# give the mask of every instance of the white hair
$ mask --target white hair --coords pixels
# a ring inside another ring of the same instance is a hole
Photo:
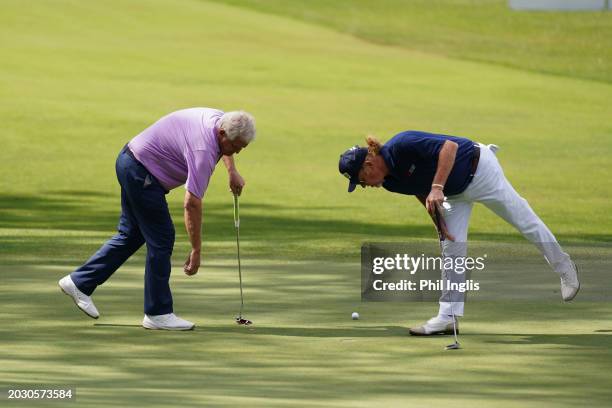
[[[219,128],[224,130],[229,140],[234,140],[239,137],[243,142],[250,143],[255,137],[255,122],[253,116],[246,112],[242,111],[233,111],[231,112],[224,113],[219,122]]]

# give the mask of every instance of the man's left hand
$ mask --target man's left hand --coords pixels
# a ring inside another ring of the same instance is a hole
[[[237,170],[234,170],[229,172],[229,186],[232,193],[236,195],[240,195],[245,184],[244,180],[238,172]]]
[[[426,199],[426,208],[430,215],[435,215],[435,210],[436,206],[441,207],[445,199],[442,189],[434,187],[430,192]]]
[[[192,249],[187,259],[184,264],[184,271],[186,275],[191,276],[197,274],[200,267],[201,258],[200,257],[200,250],[196,250]]]

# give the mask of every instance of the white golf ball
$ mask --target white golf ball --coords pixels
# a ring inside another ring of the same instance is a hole
[[[359,313],[355,312],[353,312],[351,316],[352,318],[352,320],[358,320],[359,318]]]

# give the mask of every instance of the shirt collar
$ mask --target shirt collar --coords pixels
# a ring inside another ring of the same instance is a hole
[[[219,143],[218,135],[219,129],[219,125],[220,117],[215,120],[213,127],[212,125],[212,129],[213,137],[215,142],[217,157],[217,163],[221,158],[222,156],[221,147]]]
[[[384,144],[380,150],[380,154],[384,160],[389,170],[389,175],[388,173],[387,177],[391,176],[395,178],[398,178],[398,174],[396,171],[396,164],[395,160],[392,156],[389,147],[385,145]]]

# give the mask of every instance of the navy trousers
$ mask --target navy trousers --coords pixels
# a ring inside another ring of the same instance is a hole
[[[125,146],[116,160],[116,173],[121,189],[121,214],[118,227],[118,233],[109,240],[83,265],[71,274],[71,278],[79,290],[88,295],[92,294],[97,286],[101,285],[133,254],[145,243],[147,248],[144,291],[144,313],[150,315],[159,315],[173,312],[173,303],[169,283],[171,268],[171,258],[175,237],[175,232],[165,196],[167,192],[142,164],[131,155]]]

